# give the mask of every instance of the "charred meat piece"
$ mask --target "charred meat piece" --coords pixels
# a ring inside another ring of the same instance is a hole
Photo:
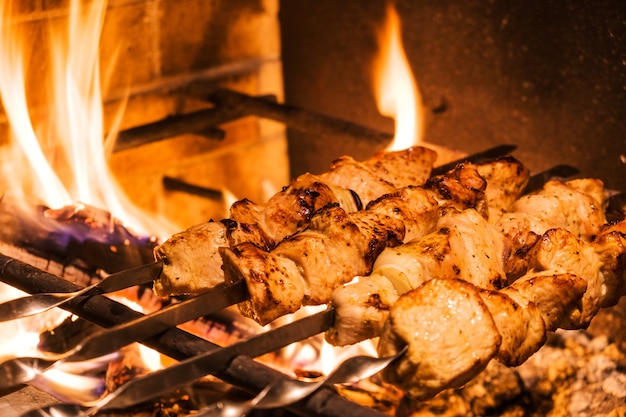
[[[243,242],[251,242],[262,248],[270,249],[286,236],[302,229],[307,226],[314,212],[327,205],[338,202],[347,212],[357,211],[359,208],[351,191],[347,189],[332,185],[317,176],[310,174],[303,174],[280,192],[276,194],[265,203],[260,205],[246,199],[235,202],[230,209],[230,215],[228,233],[230,245],[234,245]]]
[[[461,210],[471,207],[477,209],[482,215],[487,216],[485,196],[486,182],[479,174],[476,166],[472,164],[460,164],[453,169],[444,174],[431,178],[421,187],[411,186],[396,190],[394,193],[386,194],[371,202],[366,207],[367,211],[386,214],[400,220],[406,225],[405,241],[409,241],[422,236],[433,231],[442,211],[449,208],[454,208]]]
[[[385,247],[399,244],[405,232],[402,222],[374,213],[359,212],[349,215],[338,206],[328,206],[315,214],[308,228],[285,239],[271,251],[266,252],[250,243],[245,243],[231,247],[220,248],[227,283],[245,279],[251,299],[240,304],[241,313],[264,325],[285,314],[294,312],[304,305],[319,305],[327,302],[334,288],[348,282],[356,275],[369,273],[376,257]]]
[[[487,202],[485,198],[485,191],[487,187],[487,182],[479,173],[476,165],[469,163],[460,163],[455,168],[442,175],[436,176],[431,178],[424,184],[423,188],[432,192],[441,207],[454,207],[460,210],[467,208],[475,208],[482,215],[487,218],[488,214]]]

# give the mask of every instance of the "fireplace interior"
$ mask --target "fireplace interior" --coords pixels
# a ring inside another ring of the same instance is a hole
[[[403,43],[426,108],[424,139],[428,142],[471,153],[499,143],[512,143],[520,146],[515,154],[535,171],[560,163],[576,166],[586,175],[602,178],[610,188],[623,189],[626,176],[626,148],[624,111],[626,107],[626,47],[625,5],[617,0],[583,1],[565,5],[557,1],[506,2],[502,1],[436,2],[398,1],[393,2],[401,17]],[[372,62],[379,47],[375,33],[385,16],[385,2],[344,1],[339,4],[329,0],[283,2],[280,9],[285,98],[289,103],[350,120],[384,131],[393,131],[393,121],[378,114],[372,87]],[[338,154],[362,152],[358,157],[363,157],[369,152],[349,142],[326,143],[310,136],[289,132],[290,165],[293,172],[320,171]]]
[[[321,173],[342,154],[362,161],[385,149],[393,136],[394,120],[379,114],[372,86],[372,62],[380,46],[375,35],[385,16],[386,2],[243,0],[237,2],[197,0],[109,0],[100,39],[100,62],[107,82],[103,102],[105,132],[119,128],[119,138],[110,158],[111,168],[121,186],[149,216],[163,216],[175,225],[170,234],[211,218],[226,218],[230,202],[244,197],[261,203],[303,172]],[[626,191],[626,6],[617,0],[583,1],[566,5],[555,0],[522,2],[482,1],[426,3],[397,0],[394,4],[401,17],[403,42],[426,109],[424,141],[446,151],[443,162],[505,144],[515,145],[514,154],[535,174],[563,163],[578,169],[580,176],[600,178],[611,192]],[[13,2],[12,23],[34,40],[28,50],[29,73],[26,84],[33,123],[37,131],[50,123],[46,93],[51,59],[48,24],[65,25],[71,10],[68,2],[31,1]],[[42,254],[38,247],[35,255],[27,254],[24,266],[35,282],[29,291],[52,291],[58,276],[84,279],[85,256],[76,264],[58,253]],[[252,393],[283,376],[248,359],[238,359],[218,376],[225,381]],[[327,389],[303,403],[280,411],[278,415],[334,415],[364,412],[361,407]],[[149,346],[181,360],[217,346],[175,328],[149,340]],[[624,346],[624,336],[606,339],[605,334],[626,323],[626,306],[622,304],[602,315],[609,324],[594,322],[591,335],[604,337],[601,341],[551,340],[556,356],[559,345],[579,343],[595,354],[607,346]],[[75,304],[70,311],[107,328],[137,315],[96,298],[85,305]],[[0,413],[12,417],[52,399],[29,386],[0,396]],[[6,100],[0,116],[0,144],[10,141]],[[1,258],[2,271],[18,276],[25,273],[18,263]],[[474,392],[474,411],[492,412],[483,395]],[[626,387],[625,363],[619,362],[615,384]],[[55,274],[31,272],[29,263]],[[521,404],[514,412],[525,410],[527,398],[520,394]],[[115,117],[123,106],[123,118],[117,127]],[[610,410],[616,416],[623,414],[626,406]],[[6,174],[0,181],[2,189],[9,188]],[[388,407],[399,414],[411,415],[410,411]],[[613,357],[623,360],[624,353],[616,352]],[[0,212],[0,221],[12,215]],[[358,392],[344,394],[358,399]]]

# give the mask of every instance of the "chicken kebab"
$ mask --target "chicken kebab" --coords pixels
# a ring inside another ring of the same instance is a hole
[[[413,147],[401,151],[383,152],[364,162],[358,162],[347,155],[334,161],[329,171],[320,175],[304,174],[300,176],[263,204],[257,204],[247,199],[239,200],[230,207],[230,218],[220,221],[209,221],[192,227],[171,237],[155,249],[155,258],[164,262],[162,274],[155,282],[154,289],[158,296],[196,294],[223,283],[222,261],[218,252],[219,247],[235,245],[244,242],[251,242],[265,250],[269,250],[285,237],[307,227],[313,214],[322,207],[334,203],[349,213],[360,209],[372,199],[401,187],[423,183],[429,176],[437,156],[436,152],[426,147]]]
[[[487,213],[487,183],[480,173],[483,168],[501,171],[499,176],[506,177],[512,172],[520,172],[521,164],[512,157],[479,164],[460,164],[445,174],[431,178],[422,186],[412,186],[404,187],[370,202],[364,210],[348,213],[338,205],[327,205],[313,215],[307,228],[286,238],[268,252],[250,242],[219,248],[226,282],[231,283],[245,280],[250,295],[249,299],[239,304],[242,314],[264,325],[283,315],[295,312],[305,305],[317,305],[329,303],[333,290],[352,280],[356,276],[369,274],[377,257],[385,248],[398,246],[404,241],[417,238],[433,231],[441,214],[447,209],[455,208],[460,209],[473,208],[479,212]],[[525,180],[510,183],[507,195],[519,195],[524,188]],[[528,179],[527,174],[517,178]]]
[[[585,328],[600,308],[612,305],[624,294],[625,223],[607,226],[603,210],[606,195],[599,180],[550,181],[538,192],[522,196],[530,174],[519,161],[509,157],[478,164],[460,164],[445,174],[428,179],[421,185],[388,186],[367,194],[371,184],[379,184],[388,168],[378,170],[379,176],[371,175],[374,166],[343,159],[323,178],[340,177],[320,184],[340,190],[309,204],[296,220],[279,204],[302,206],[300,194],[298,180],[307,181],[304,175],[262,207],[245,200],[233,206],[230,219],[220,223],[220,239],[213,241],[200,233],[194,242],[187,230],[157,248],[157,257],[166,260],[162,290],[169,294],[176,285],[185,292],[203,292],[221,284],[245,281],[250,298],[239,305],[243,314],[264,325],[305,305],[332,303],[335,310],[335,326],[325,335],[332,344],[345,345],[380,336],[379,350],[382,355],[392,354],[409,344],[408,354],[385,372],[387,379],[405,390],[412,398],[428,398],[447,388],[456,387],[472,379],[494,358],[511,367],[522,363],[545,343],[547,332],[560,328]],[[217,280],[206,280],[207,271],[219,267],[223,272]],[[364,166],[369,174],[369,181],[362,182]],[[362,210],[358,202],[366,202]]]
[[[375,263],[373,273],[352,284],[337,288],[331,298],[336,311],[334,328],[327,332],[327,340],[334,344],[344,345],[379,336],[379,351],[381,355],[393,354],[408,344],[410,349],[403,358],[385,372],[387,380],[400,387],[413,399],[427,399],[447,388],[459,387],[473,378],[494,358],[509,366],[520,365],[544,344],[547,333],[558,328],[573,329],[585,328],[600,308],[612,306],[626,293],[626,222],[607,225],[603,213],[604,196],[601,181],[584,179],[566,182],[549,181],[541,191],[517,199],[507,212],[493,218],[486,218],[474,209],[459,210],[451,209],[438,220],[437,231],[400,246],[384,250]]]
[[[473,207],[487,216],[487,207],[507,207],[522,192],[529,178],[528,172],[518,160],[507,157],[479,164],[461,163],[446,173],[430,178],[421,186],[411,185],[400,187],[369,202],[364,210],[350,211],[337,202],[325,205],[306,218],[306,227],[288,236],[270,248],[253,239],[244,239],[240,242],[220,238],[218,242],[192,228],[175,236],[156,249],[156,257],[165,261],[158,292],[174,287],[202,292],[224,283],[245,281],[250,297],[238,306],[243,314],[264,325],[283,315],[295,312],[304,305],[328,304],[333,290],[358,276],[369,273],[376,258],[383,249],[426,234],[433,230],[443,209],[447,207],[465,208]],[[222,280],[206,278],[207,271],[215,269],[218,264],[224,273]],[[293,197],[285,192],[278,197],[292,201]],[[393,163],[387,163],[385,170],[389,177]],[[406,181],[415,181],[415,174],[405,175]],[[249,230],[254,229],[241,222],[238,227]],[[279,217],[268,212],[264,219]],[[387,161],[398,160],[391,155],[387,155]],[[354,164],[349,164],[349,172],[354,172]],[[480,173],[491,178],[488,183]],[[251,226],[265,224],[261,220]]]

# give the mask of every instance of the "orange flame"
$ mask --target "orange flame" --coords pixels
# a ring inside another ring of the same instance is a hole
[[[136,232],[146,235],[167,236],[179,229],[160,218],[142,213],[122,191],[109,167],[108,160],[115,138],[111,133],[104,139],[104,123],[100,74],[99,44],[106,6],[106,1],[87,2],[85,7],[77,0],[72,0],[70,5],[69,26],[66,30],[58,25],[49,24],[51,72],[40,76],[37,94],[50,90],[51,98],[47,104],[47,117],[35,129],[33,113],[26,100],[36,94],[26,90],[32,77],[26,65],[26,58],[36,45],[25,33],[24,22],[13,16],[11,2],[2,2],[0,25],[0,92],[11,130],[10,142],[0,155],[4,177],[13,179],[10,189],[31,199],[39,199],[50,208],[58,208],[79,202],[106,210]],[[111,132],[117,132],[121,116],[120,112]]]
[[[39,37],[27,32],[30,25],[13,12],[14,1],[0,1],[0,96],[10,129],[8,137],[0,143],[0,179],[3,183],[0,195],[6,192],[55,209],[82,203],[107,211],[137,233],[147,236],[168,236],[180,229],[163,219],[143,213],[126,196],[109,168],[108,160],[121,120],[121,108],[106,139],[104,133],[103,97],[100,76],[99,43],[107,2],[70,0],[68,27],[59,24],[63,19],[56,15],[52,17],[45,33],[50,45],[43,45]],[[0,359],[17,354],[36,354],[40,334],[45,330],[53,328],[69,314],[55,309],[40,316],[15,320],[0,325]],[[27,66],[30,57],[34,55],[49,64],[49,72]],[[0,300],[15,298],[20,295],[1,285]],[[148,357],[157,353],[142,353]],[[152,366],[160,367],[156,360]]]
[[[421,143],[423,131],[423,112],[422,99],[405,53],[401,38],[401,26],[399,17],[395,8],[390,4],[387,9],[386,23],[378,35],[380,47],[379,54],[374,64],[374,82],[378,108],[381,114],[395,119],[395,133],[393,141],[387,150],[399,150]]]

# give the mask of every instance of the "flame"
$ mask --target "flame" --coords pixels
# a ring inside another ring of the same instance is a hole
[[[27,58],[37,45],[33,41],[35,37],[26,33],[25,24],[12,15],[12,2],[2,2],[0,20],[0,94],[11,130],[8,145],[4,146],[0,158],[5,179],[13,179],[9,187],[13,193],[40,200],[49,207],[58,208],[79,202],[106,210],[136,232],[145,235],[169,236],[179,228],[164,220],[141,212],[124,193],[109,168],[108,161],[121,118],[121,109],[109,134],[105,139],[99,52],[99,45],[107,1],[86,2],[84,7],[79,0],[72,0],[70,5],[69,24],[67,28],[50,23],[49,28],[50,74],[40,74],[37,92],[26,91],[27,81],[34,77],[27,66]],[[35,95],[47,110],[45,117],[34,117],[38,109],[29,108],[29,99]],[[46,88],[50,91],[50,96],[43,98]]]
[[[401,39],[401,25],[397,11],[392,5],[388,5],[385,24],[378,34],[380,49],[374,65],[374,82],[378,108],[380,113],[395,119],[395,136],[387,151],[404,149],[415,145],[421,142],[423,133],[423,108],[421,96],[411,70]]]
[[[137,288],[132,288],[108,295],[113,299],[140,313],[149,314],[161,308],[161,305],[156,305],[156,297],[152,297],[152,299],[147,295],[137,300]],[[153,371],[163,368],[167,358],[157,351],[139,343],[136,343],[139,355],[146,369]]]

